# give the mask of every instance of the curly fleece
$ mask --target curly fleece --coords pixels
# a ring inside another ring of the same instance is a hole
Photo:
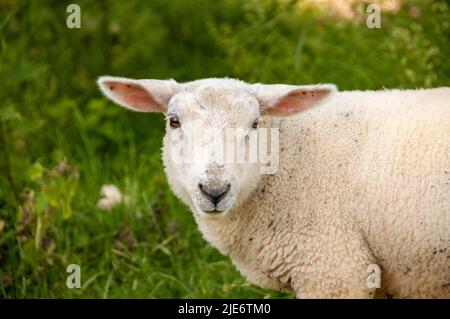
[[[381,289],[395,297],[428,297],[449,298],[450,141],[450,88],[438,88],[423,90],[399,90],[339,92],[320,106],[288,118],[266,118],[266,125],[280,128],[280,168],[276,174],[264,176],[247,200],[220,219],[206,219],[195,217],[200,229],[207,240],[224,254],[229,255],[236,266],[248,280],[263,287],[295,292],[298,298],[369,298],[375,296],[375,289],[368,285],[370,265],[375,264],[381,268]]]

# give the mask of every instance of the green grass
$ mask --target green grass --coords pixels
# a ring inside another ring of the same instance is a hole
[[[322,82],[336,83],[340,89],[365,89],[430,87],[450,85],[450,11],[445,1],[406,1],[400,13],[383,15],[381,29],[367,29],[363,21],[347,21],[319,16],[317,12],[299,12],[293,2],[227,0],[219,2],[202,0],[189,1],[77,1],[82,11],[82,29],[66,29],[66,3],[62,1],[23,1],[1,0],[0,5],[0,219],[0,298],[261,298],[292,297],[291,295],[261,289],[246,282],[230,262],[202,238],[188,209],[172,195],[165,179],[160,158],[160,150],[164,124],[162,116],[132,113],[118,107],[102,98],[95,85],[97,76],[108,74],[141,78],[174,78],[180,81],[216,76],[236,77],[253,82],[304,84]],[[130,203],[105,212],[96,207],[101,186],[110,183],[117,185],[130,199]],[[66,266],[73,263],[81,265],[82,289],[66,288]],[[416,5],[421,11],[420,19],[409,14],[410,5]]]

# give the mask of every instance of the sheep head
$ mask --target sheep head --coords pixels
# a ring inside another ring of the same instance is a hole
[[[183,83],[178,83],[173,80],[138,80],[106,76],[97,81],[104,95],[118,104],[133,110],[143,112],[163,112],[167,119],[163,150],[163,158],[166,174],[172,189],[178,197],[188,204],[195,214],[208,218],[223,216],[233,207],[238,206],[255,188],[262,173],[275,173],[273,165],[278,158],[278,143],[273,143],[279,135],[262,120],[268,116],[289,116],[315,106],[336,90],[334,85],[319,85],[307,86],[251,84],[231,79],[206,79]],[[270,157],[266,152],[270,148]],[[269,166],[273,169],[264,171]],[[266,154],[260,150],[265,149]]]

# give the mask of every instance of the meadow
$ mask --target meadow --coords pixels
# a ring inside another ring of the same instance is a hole
[[[262,0],[241,1],[237,0],[209,1],[205,0],[99,1],[77,0],[81,10],[81,29],[66,27],[68,1],[47,0],[29,1],[0,0],[0,298],[292,298],[292,295],[261,289],[247,282],[237,271],[227,257],[223,256],[203,239],[189,210],[169,191],[159,155],[164,131],[163,115],[133,113],[117,106],[103,98],[96,85],[97,77],[105,74],[137,78],[173,78],[180,82],[209,77],[231,77],[253,82],[299,84],[336,83],[340,90],[450,86],[450,10],[448,2],[440,0],[404,1],[399,11],[382,13],[382,28],[369,29],[366,25],[365,3],[361,3],[351,19],[335,15],[300,1]],[[115,184],[128,200],[108,210],[99,209],[100,189],[104,184]],[[81,289],[69,289],[66,285],[68,264],[78,264],[81,269]]]

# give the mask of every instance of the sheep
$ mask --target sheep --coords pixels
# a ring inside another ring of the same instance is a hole
[[[164,112],[167,118],[162,154],[165,172],[172,190],[190,208],[204,238],[229,258],[249,281],[262,287],[295,293],[297,298],[372,298],[382,292],[397,298],[449,298],[448,237],[450,206],[450,88],[340,92],[331,84],[301,86],[278,84],[249,84],[239,80],[214,78],[181,83],[171,80],[139,80],[106,76],[99,78],[98,83],[105,96],[120,105],[139,112]],[[273,174],[261,174],[261,167],[268,163],[227,161],[215,156],[218,149],[212,141],[223,140],[225,128],[238,128],[245,133],[223,143],[232,148],[247,143],[265,129],[276,129],[279,134],[279,166]],[[194,152],[188,145],[194,137],[200,140]],[[189,154],[192,160],[183,161]]]

